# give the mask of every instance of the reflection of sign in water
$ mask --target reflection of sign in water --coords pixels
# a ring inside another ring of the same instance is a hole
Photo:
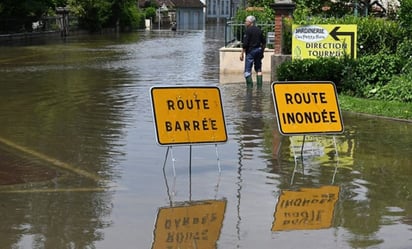
[[[282,191],[277,204],[274,217],[275,217],[272,227],[272,231],[296,230],[313,229],[319,229],[331,227],[335,205],[339,196],[339,186],[325,186],[320,188],[304,188],[299,191]]]
[[[307,136],[305,137],[304,146],[302,147],[303,140],[303,136],[290,136],[289,139],[291,142],[290,144],[291,152],[290,152],[292,156],[299,154],[300,154],[305,158],[316,157],[320,157],[324,155],[325,153],[325,148],[319,143],[315,140],[313,136]]]
[[[152,249],[198,249],[196,248],[212,249],[216,249],[216,243],[220,235],[220,231],[222,226],[226,205],[226,200],[211,200],[209,201],[191,202],[184,206],[161,208],[158,214],[154,232],[154,240],[152,245]]]
[[[340,136],[336,137],[336,147],[335,147],[333,138],[323,136],[319,136],[305,135],[305,140],[303,149],[302,151],[303,136],[289,136],[290,144],[290,155],[293,156],[302,154],[303,158],[309,158],[318,162],[322,166],[331,166],[335,167],[342,168],[352,169],[354,163],[353,160],[355,142],[353,139],[347,138],[351,135],[351,131],[347,131],[347,137]],[[335,160],[337,161],[337,166],[332,162]]]
[[[357,29],[357,25],[311,25],[307,26],[297,25],[293,24],[292,27],[292,59],[299,59],[313,58],[326,57],[342,57],[346,55],[356,59],[356,49]]]
[[[272,93],[274,100],[279,130],[283,135],[312,134],[321,133],[326,134],[343,133],[343,124],[337,98],[336,87],[332,82],[274,82],[272,85]]]
[[[219,88],[215,87],[153,87],[151,90],[152,104],[157,134],[157,140],[160,145],[203,143],[218,143],[227,141],[227,136]]]

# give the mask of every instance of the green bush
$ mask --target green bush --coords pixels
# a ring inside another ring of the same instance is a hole
[[[384,100],[404,102],[412,102],[412,73],[407,73],[409,74],[404,74],[400,76],[393,77],[391,81],[387,84],[383,86],[378,86],[371,89],[368,93],[368,98],[372,98]]]
[[[340,91],[343,78],[343,73],[345,70],[346,64],[348,63],[346,58],[344,59],[329,58],[325,57],[326,58],[312,59],[305,59],[299,60],[287,61],[278,66],[277,70],[277,74],[278,80],[283,81],[330,81],[334,82],[337,87],[338,91]]]
[[[138,9],[136,5],[128,5],[130,6],[126,6],[121,10],[120,21],[120,27],[122,31],[124,31],[132,29],[132,30],[144,27],[144,13]]]
[[[400,5],[398,13],[399,22],[402,27],[406,30],[406,34],[408,39],[412,39],[412,0],[400,0]]]
[[[412,71],[412,39],[408,39],[410,40],[405,40],[401,43],[400,43],[396,52],[396,55],[401,58],[403,67],[402,69],[402,73],[411,73]]]
[[[386,85],[391,80],[394,75],[399,75],[402,69],[401,59],[397,56],[393,54],[379,53],[380,54],[364,56],[355,61],[352,62],[344,74],[345,77],[342,88],[346,93],[360,97],[367,97],[371,89]]]
[[[263,11],[259,9],[255,9],[249,10],[246,9],[238,10],[235,19],[237,23],[244,23],[245,20],[247,16],[251,15],[255,16],[257,25],[262,24],[273,23],[274,18],[274,14],[273,10],[269,7],[262,7]]]
[[[82,6],[74,6],[78,10],[78,14],[77,12],[80,27],[90,31],[91,32],[97,32],[102,30],[102,28],[108,27],[108,23],[111,19],[112,15],[112,4],[109,2],[100,1],[96,2],[85,1],[80,4]]]
[[[152,21],[155,21],[156,15],[156,8],[154,7],[148,7],[145,9],[145,13],[146,19],[152,19]]]
[[[386,51],[389,53],[395,53],[400,42],[402,42],[405,36],[405,30],[400,26],[398,22],[393,21],[379,18],[357,18],[358,37],[357,42],[358,48],[357,52],[358,56],[368,55],[380,53],[382,51]]]
[[[316,59],[307,59],[287,61],[278,66],[277,71],[278,80],[283,81],[333,81],[337,87],[338,92],[343,92],[351,96],[364,97],[375,97],[382,98],[381,94],[376,96],[376,92],[381,89],[386,89],[386,85],[390,82],[395,85],[392,81],[394,75],[401,75],[402,67],[402,60],[397,55],[382,53],[374,55],[365,56],[357,60],[346,58],[340,58],[328,57]],[[410,78],[401,78],[404,82]],[[383,94],[389,93],[386,90]],[[387,89],[395,88],[392,86]]]

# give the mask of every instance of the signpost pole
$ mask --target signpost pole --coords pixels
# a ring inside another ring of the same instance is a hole
[[[306,136],[307,135],[303,135],[303,139],[301,149],[301,155],[302,165],[303,163],[303,153],[304,147]]]
[[[163,174],[165,182],[167,192],[169,200],[170,205],[172,208],[173,202],[172,197],[170,193],[170,190],[166,174],[165,169],[165,164],[164,162],[163,170]],[[166,160],[167,156],[166,156],[165,161],[166,163]]]
[[[175,159],[173,155],[173,150],[172,146],[169,146],[170,148],[172,160],[173,175],[175,178],[176,176],[175,163]]]
[[[221,167],[220,160],[217,147],[217,144],[215,144],[215,148],[217,160],[217,163],[219,174],[221,174]]]
[[[193,201],[192,200],[191,198],[192,196],[192,162],[191,164],[192,160],[192,145],[189,145],[189,151],[190,149],[189,154],[189,202]]]
[[[339,156],[337,147],[336,138],[337,137],[333,136],[333,140],[336,156],[336,164],[332,180],[332,185],[334,182],[337,171],[339,163]]]
[[[168,146],[166,151],[163,167],[163,171],[165,168],[167,159],[170,147],[171,146]]]

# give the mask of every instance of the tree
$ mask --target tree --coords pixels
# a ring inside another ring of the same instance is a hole
[[[45,15],[50,9],[54,9],[57,1],[51,0],[26,0],[22,1],[8,0],[3,0],[0,4],[0,20],[7,21],[7,29],[10,31],[16,31],[20,30],[27,31],[32,29],[32,22],[38,21],[41,17]]]
[[[133,0],[68,0],[72,11],[78,16],[80,26],[92,32],[96,32],[100,31],[104,28],[113,27],[118,27],[122,30],[139,27],[144,25],[144,16],[137,8],[136,2]]]

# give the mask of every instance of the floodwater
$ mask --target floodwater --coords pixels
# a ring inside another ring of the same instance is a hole
[[[60,248],[131,248],[214,248],[219,249],[248,248],[303,248],[307,249],[330,248],[370,248],[405,249],[412,248],[412,123],[384,119],[343,112],[344,133],[339,135],[311,136],[279,136],[269,80],[265,81],[262,89],[245,90],[244,83],[219,84],[219,49],[224,44],[223,26],[212,26],[203,31],[149,31],[129,34],[81,36],[35,40],[27,44],[0,46],[0,248]],[[151,86],[210,86],[220,88],[228,139],[226,143],[165,147],[157,144],[150,94]]]

